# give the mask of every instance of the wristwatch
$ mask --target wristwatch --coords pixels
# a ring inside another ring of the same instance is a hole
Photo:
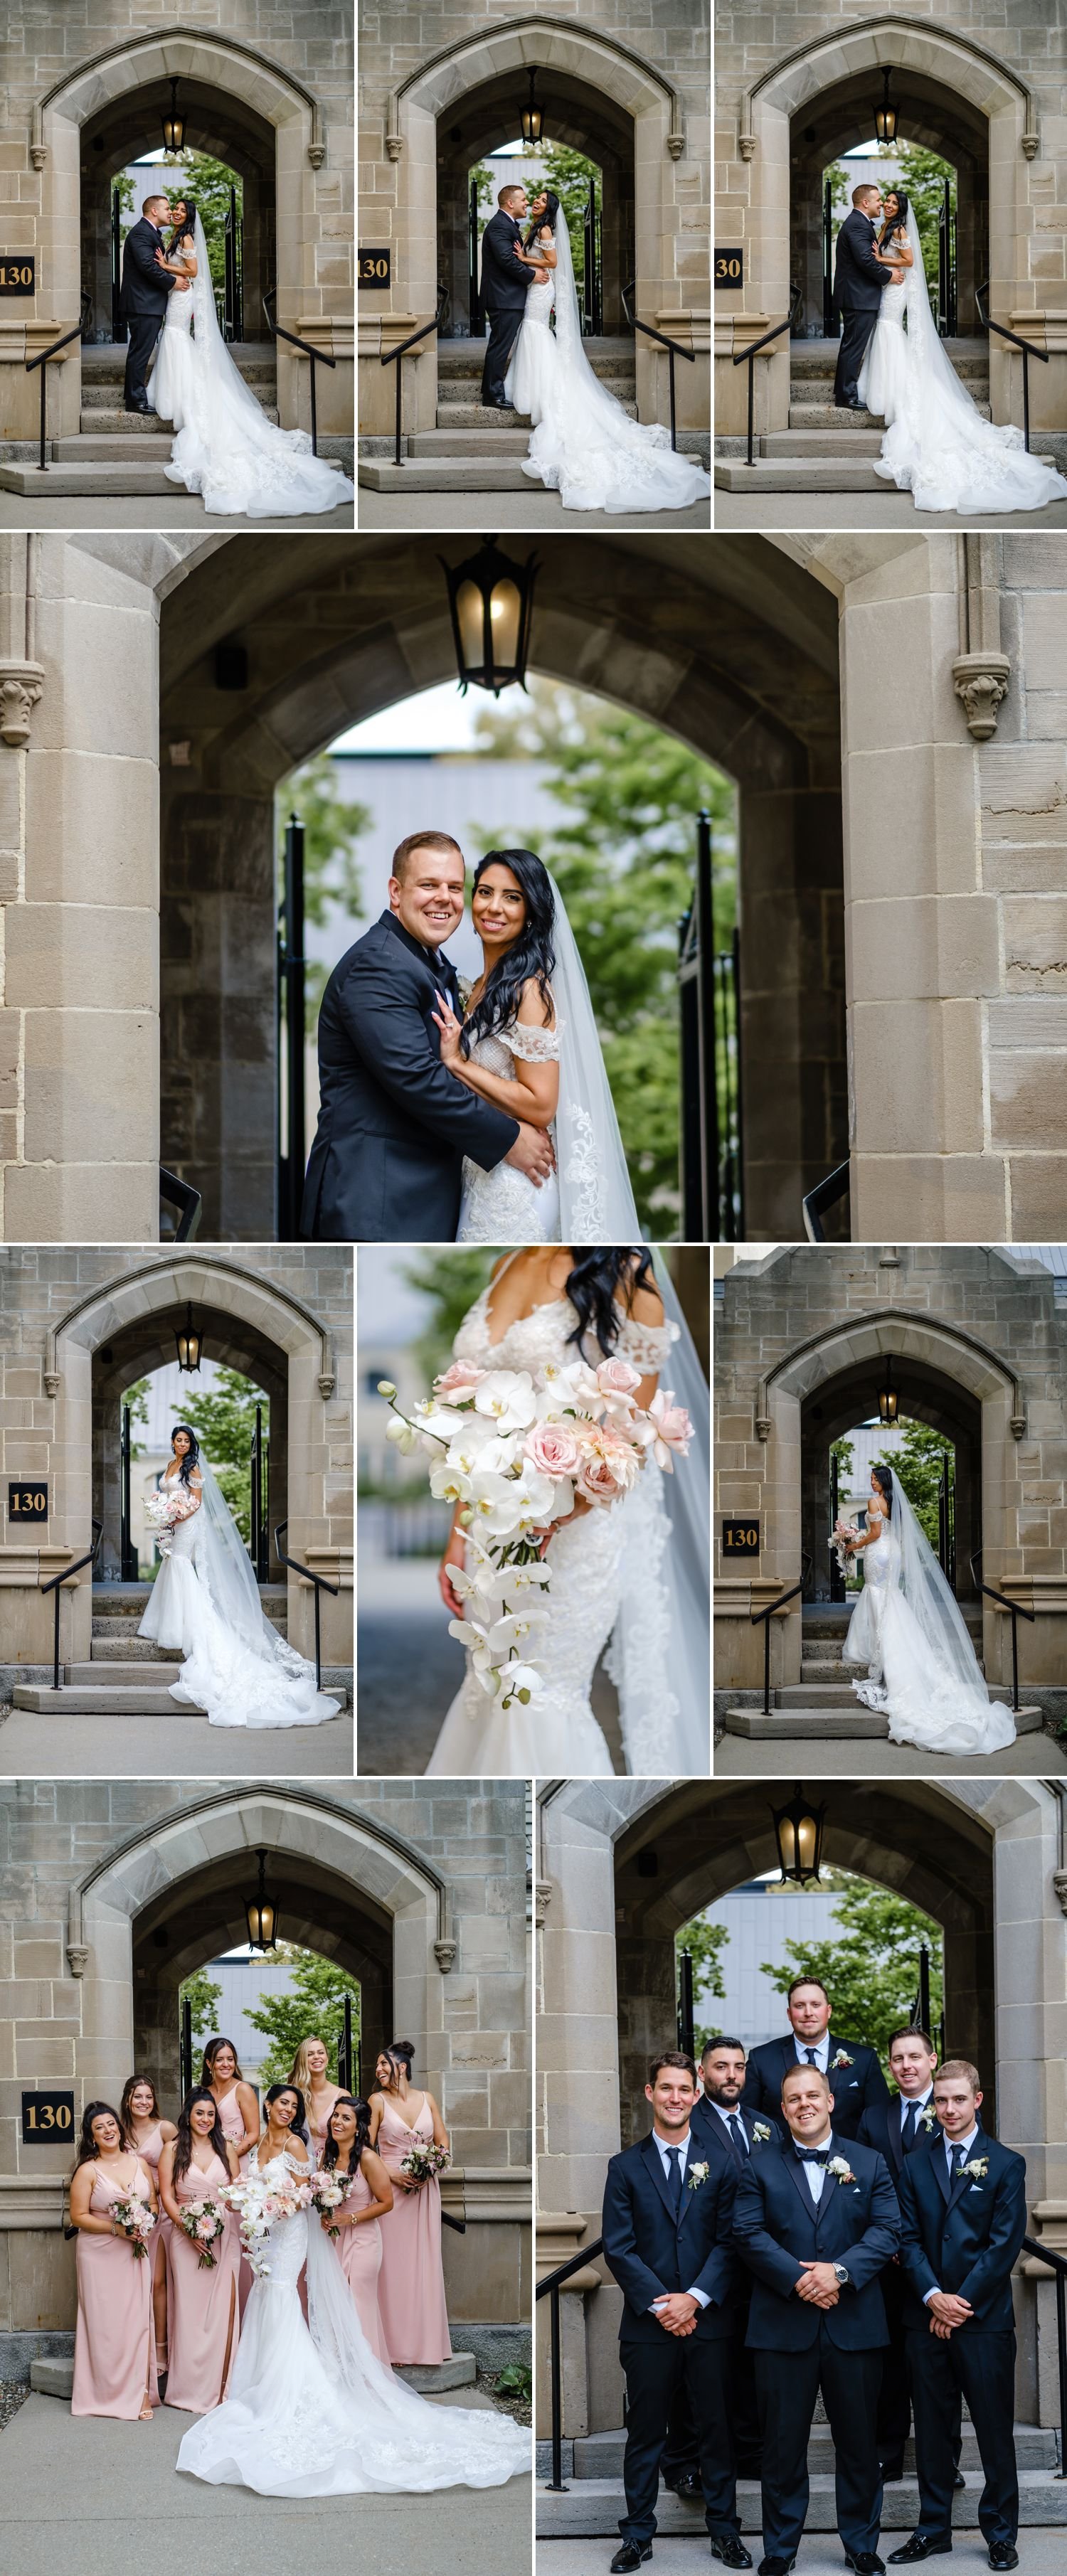
[[[850,2277],[847,2267],[840,2263],[835,2263],[833,2267],[836,2280],[841,2287],[849,2284]]]

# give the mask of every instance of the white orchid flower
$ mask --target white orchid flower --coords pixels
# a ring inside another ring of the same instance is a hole
[[[455,1408],[441,1403],[433,1397],[416,1401],[412,1409],[419,1428],[437,1440],[449,1441],[465,1422],[468,1416]]]
[[[541,1675],[533,1665],[519,1662],[511,1662],[505,1667],[500,1698],[501,1709],[508,1710],[517,1699],[521,1705],[528,1705],[540,1696],[544,1687]]]
[[[409,1456],[416,1443],[416,1434],[411,1425],[401,1417],[394,1415],[387,1424],[385,1434],[386,1440],[392,1445],[396,1446],[404,1456]]]
[[[435,1462],[429,1477],[430,1490],[435,1499],[455,1504],[460,1501],[466,1502],[470,1497],[471,1479],[451,1466],[447,1460]]]
[[[478,1529],[484,1537],[506,1540],[516,1535],[522,1526],[525,1498],[521,1480],[510,1479],[492,1471],[479,1468],[470,1476],[468,1495],[472,1527]]]
[[[480,1466],[499,1473],[505,1473],[514,1463],[518,1448],[517,1438],[501,1439],[494,1424],[476,1416],[465,1416],[459,1429],[450,1441],[447,1456],[448,1465],[470,1475]]]
[[[526,1431],[535,1418],[536,1404],[532,1377],[530,1372],[501,1371],[488,1372],[475,1391],[474,1403],[476,1414],[491,1419],[501,1432]]]

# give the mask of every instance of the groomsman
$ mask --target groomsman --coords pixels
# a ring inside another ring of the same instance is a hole
[[[896,2187],[907,2157],[917,2152],[927,2152],[935,2139],[940,2146],[942,2134],[933,2103],[933,2078],[938,2060],[928,2034],[907,2026],[891,2034],[888,2053],[889,2071],[898,2089],[897,2097],[871,2104],[859,2124],[857,2140],[881,2152]],[[904,2476],[904,2453],[911,2422],[911,2403],[906,2360],[904,2319],[905,2277],[899,2258],[884,2271],[881,2284],[890,2339],[885,2355],[876,2429],[884,2482],[897,2482]]]
[[[761,2114],[778,2115],[783,2075],[794,2064],[810,2064],[828,2076],[833,2097],[833,2117],[837,2137],[855,2138],[862,2115],[874,2103],[888,2101],[888,2090],[875,2049],[844,2038],[831,2027],[831,2004],[822,1983],[814,1978],[800,1976],[791,1983],[785,2007],[791,2027],[789,2036],[759,2045],[750,2052],[743,2097],[746,2106]]]
[[[822,2393],[834,2443],[837,2522],[847,2564],[856,2576],[885,2576],[877,2551],[882,2495],[875,2428],[882,2355],[888,2338],[879,2277],[898,2247],[900,2224],[895,2195],[883,2157],[871,2149],[842,2139],[833,2122],[829,2078],[815,2065],[794,2065],[784,2076],[780,2107],[791,2138],[779,2153],[753,2154],[737,2186],[733,2231],[742,2257],[754,2275],[747,2340],[753,2352],[763,2427],[762,2522],[764,2551],[759,2576],[789,2576],[804,2529],[809,2499],[807,2449],[817,2396]]]
[[[1026,2230],[1025,2161],[982,2130],[978,2115],[983,2096],[974,2066],[960,2059],[948,2061],[934,2078],[933,2097],[943,2141],[907,2160],[898,2184],[902,2223],[902,2256],[907,2286],[905,2321],[915,2423],[921,2520],[911,2539],[891,2556],[896,2565],[951,2552],[954,2445],[961,2396],[967,2402],[985,2477],[978,2513],[991,2569],[1010,2570],[1017,2566],[1018,2484],[1013,2435],[1015,2347],[1011,2276]]]
[[[652,2108],[652,2132],[610,2160],[603,2206],[604,2256],[624,2295],[619,2349],[627,2383],[627,2436],[623,2470],[626,2510],[619,2526],[623,2544],[611,2562],[612,2571],[633,2571],[651,2558],[658,2480],[670,2409],[684,2384],[699,2438],[700,2471],[712,2556],[730,2569],[750,2569],[752,2558],[740,2539],[727,2394],[736,2326],[734,2305],[739,2269],[732,2243],[733,2175],[703,2152],[690,2126],[697,2093],[694,2061],[675,2049],[653,2059],[644,2093]]]
[[[720,2037],[708,2043],[701,2060],[702,2091],[694,2107],[690,2128],[700,2154],[731,2177],[735,2189],[750,2156],[782,2145],[780,2122],[744,2108],[741,2101],[745,2075],[745,2050],[738,2038]],[[761,2473],[761,2442],[753,2360],[745,2344],[751,2282],[747,2269],[739,2281],[735,2305],[736,2327],[727,2394],[738,2476],[758,2479]],[[660,2471],[665,2486],[688,2501],[701,2501],[697,2437],[683,2387],[673,2407]]]

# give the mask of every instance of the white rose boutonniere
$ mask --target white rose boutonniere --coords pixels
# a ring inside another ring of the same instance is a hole
[[[920,2116],[918,2127],[929,2135],[938,2125],[936,2115],[932,2105],[928,2104]]]
[[[988,2172],[988,2157],[976,2157],[967,2162],[963,2168],[964,2174],[973,2177],[978,2181],[984,2180]]]
[[[772,2137],[773,2133],[769,2123],[755,2119],[753,2126],[753,2143],[769,2142]]]
[[[829,2161],[828,2170],[835,2178],[839,2185],[844,2185],[854,2183],[856,2178],[845,2157],[839,2155],[832,2157]]]
[[[465,1016],[469,1008],[473,985],[473,981],[457,974],[457,987],[462,1010]]]
[[[848,2068],[854,2064],[854,2060],[850,2054],[843,2049],[838,2049],[832,2061],[832,2068],[836,2070]]]
[[[706,2162],[692,2164],[689,2168],[687,2179],[687,2186],[690,2191],[697,2188],[707,2179],[709,2168]]]

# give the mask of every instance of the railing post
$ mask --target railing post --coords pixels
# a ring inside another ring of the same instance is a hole
[[[747,445],[746,464],[750,467],[754,464],[753,449],[754,427],[754,352],[750,352],[748,359]]]
[[[552,2476],[549,2492],[567,2492],[562,2477],[562,2407],[559,2286],[554,2284],[550,2293],[551,2416]]]
[[[317,393],[316,360],[313,353],[310,359],[310,400],[312,452],[317,458]]]
[[[47,359],[43,359],[41,366],[40,429],[40,441],[39,464],[41,472],[47,470],[45,450],[46,444],[46,398],[47,376]]]
[[[54,1643],[53,1688],[58,1693],[60,1686],[60,1589],[57,1584],[54,1594]]]
[[[403,359],[398,355],[396,362],[395,436],[395,452],[394,461],[398,468],[403,462],[401,453],[402,419],[402,388],[401,383]]]
[[[320,1630],[320,1591],[317,1583],[314,1587],[315,1668],[316,1672],[316,1689],[321,1692],[321,1653]]]
[[[764,1667],[764,1696],[763,1715],[769,1715],[770,1667],[770,1616],[766,1614],[764,1618],[765,1640]]]
[[[1060,2416],[1060,2467],[1056,2474],[1059,2480],[1067,2480],[1067,2281],[1062,2270],[1056,2268],[1055,2275]]]
[[[1029,352],[1024,347],[1023,354],[1023,391],[1024,413],[1024,446],[1025,452],[1029,453],[1030,445],[1029,387],[1028,378]]]
[[[671,450],[676,451],[677,446],[676,431],[675,352],[672,346],[669,352],[669,386]]]
[[[1013,1712],[1017,1714],[1019,1706],[1018,1659],[1017,1640],[1017,1613],[1014,1605],[1011,1610],[1012,1640],[1013,1691]]]

